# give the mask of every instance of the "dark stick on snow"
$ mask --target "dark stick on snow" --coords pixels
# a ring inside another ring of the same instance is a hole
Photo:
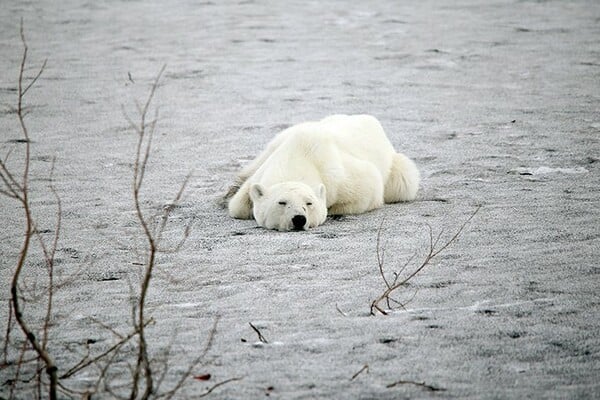
[[[269,342],[267,341],[259,330],[259,329],[255,327],[252,323],[249,323],[250,327],[257,333],[259,341],[265,344]]]
[[[368,374],[369,368],[368,364],[365,364],[362,368],[351,377],[350,381],[352,381],[362,373],[362,372],[367,371]]]
[[[419,382],[407,380],[400,380],[386,386],[387,388],[391,388],[399,385],[403,385],[408,384],[417,386],[428,390],[429,391],[444,391],[445,389],[433,386],[433,385],[426,384],[425,382]]]

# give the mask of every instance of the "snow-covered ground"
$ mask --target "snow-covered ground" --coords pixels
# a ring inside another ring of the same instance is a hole
[[[209,382],[190,379],[179,396],[193,399],[213,383],[232,378],[243,378],[214,389],[211,398],[356,399],[445,398],[598,398],[600,394],[600,268],[600,4],[596,1],[262,1],[4,1],[0,7],[0,152],[17,169],[23,146],[15,113],[17,79],[22,50],[18,31],[22,16],[29,47],[29,78],[46,58],[45,72],[26,97],[32,153],[32,206],[39,225],[51,236],[57,203],[47,187],[51,158],[56,157],[54,180],[63,205],[63,227],[56,258],[58,281],[49,348],[63,371],[76,363],[85,351],[82,343],[92,339],[91,352],[101,352],[116,339],[94,319],[122,333],[130,332],[130,286],[137,283],[143,241],[135,221],[131,190],[135,137],[123,113],[136,117],[136,99],[142,102],[163,63],[167,68],[155,98],[159,121],[143,197],[145,206],[154,211],[169,201],[186,175],[193,170],[189,188],[167,231],[166,240],[174,243],[191,220],[194,227],[183,250],[160,256],[149,296],[148,313],[157,322],[148,328],[151,354],[158,358],[170,347],[168,387],[202,350],[214,320],[219,318],[213,345],[195,375],[211,373]],[[275,133],[288,125],[337,113],[371,113],[379,118],[396,148],[415,159],[424,176],[418,202],[386,206],[371,213],[332,220],[309,232],[282,233],[255,228],[254,221],[231,220],[217,203],[241,165],[256,155]],[[428,245],[427,225],[447,240],[480,204],[481,209],[456,242],[400,291],[398,299],[411,302],[386,316],[369,316],[369,305],[386,288],[378,272],[376,245],[380,224],[386,271],[391,274],[417,253],[408,270],[422,260]],[[4,333],[8,314],[9,282],[22,238],[23,211],[7,197],[0,197],[0,329]],[[46,272],[39,258],[32,258],[24,277],[29,289],[44,282]],[[45,310],[43,304],[30,304],[25,313],[36,327]],[[80,388],[98,372],[93,369],[64,382]],[[115,386],[125,379],[129,371],[113,369],[109,376]],[[15,371],[0,368],[2,385]],[[269,342],[260,343],[251,322]]]

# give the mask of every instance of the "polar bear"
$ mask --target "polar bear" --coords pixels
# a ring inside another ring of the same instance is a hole
[[[358,214],[381,207],[385,203],[415,200],[420,180],[420,174],[414,162],[404,155],[395,151],[378,120],[370,115],[334,115],[318,121],[302,123],[286,129],[277,135],[260,155],[240,172],[236,185],[231,188],[226,196],[229,214],[232,218],[247,219],[254,218],[261,227],[283,231],[308,229],[322,224],[328,215]]]

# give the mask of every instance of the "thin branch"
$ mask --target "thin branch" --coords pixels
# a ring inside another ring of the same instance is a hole
[[[42,246],[45,257],[48,270],[48,290],[47,307],[43,327],[43,337],[42,346],[45,351],[47,345],[48,337],[48,333],[52,311],[54,289],[54,266],[55,256],[60,235],[62,219],[62,206],[61,199],[54,186],[53,178],[55,163],[55,158],[53,158],[51,166],[49,181],[49,187],[57,203],[57,207],[55,227],[55,233],[49,253],[39,233],[37,233],[38,238]]]
[[[23,333],[34,350],[43,361],[45,366],[46,373],[49,379],[49,399],[54,400],[57,398],[57,368],[54,361],[35,335],[32,330],[24,320],[18,293],[19,279],[25,263],[31,242],[31,238],[34,233],[34,223],[30,208],[28,195],[29,191],[28,185],[30,160],[30,143],[28,131],[25,124],[22,104],[24,95],[23,84],[23,78],[27,57],[27,46],[24,34],[23,22],[21,19],[20,34],[24,50],[20,66],[18,84],[18,101],[17,114],[20,124],[22,133],[25,139],[25,154],[22,183],[21,182],[22,194],[21,202],[25,212],[26,224],[24,239],[13,275],[11,285],[11,297],[15,318]],[[35,79],[40,76],[44,68],[43,65]],[[25,88],[29,89],[31,85]]]
[[[14,147],[10,147],[5,155],[3,160],[0,160],[0,164],[1,163],[5,164],[8,163],[9,158],[13,151]]]
[[[24,90],[23,88],[22,96],[24,96],[31,87],[35,84],[38,79],[42,74],[45,68],[47,63],[47,59],[45,60],[44,60],[42,65],[35,76],[34,77],[25,88]]]
[[[217,388],[221,386],[234,381],[238,381],[244,379],[241,377],[235,377],[220,382],[216,384],[211,387],[205,392],[197,396],[197,398],[201,398],[207,396],[213,391]]]
[[[366,371],[368,374],[369,369],[369,365],[367,364],[365,364],[362,368],[353,375],[350,379],[350,381],[352,381],[359,376],[362,372]]]
[[[405,263],[398,271],[394,273],[394,279],[392,285],[392,286],[396,284],[401,275],[406,269],[414,259],[417,255],[417,254],[416,250],[415,253],[413,253]]]
[[[3,357],[2,366],[4,366],[8,365],[8,347],[10,340],[10,334],[12,330],[12,317],[13,313],[12,302],[8,300],[8,308],[9,308],[7,324],[5,336],[5,339],[3,347]]]
[[[138,334],[138,331],[134,331],[124,337],[108,349],[97,356],[84,362],[85,358],[81,361],[70,369],[67,372],[60,376],[60,379],[66,379],[72,376],[90,365],[94,364],[103,358],[119,349],[126,343]],[[153,320],[149,320],[143,325],[146,326],[153,322]]]
[[[16,387],[17,382],[19,381],[20,371],[21,368],[24,363],[24,361],[23,361],[27,347],[27,341],[24,341],[21,347],[21,351],[17,363],[17,368],[15,374],[15,376],[11,383],[10,390],[9,399],[13,399],[13,393]]]
[[[337,303],[335,303],[335,307],[336,309],[342,316],[347,317],[347,314],[342,311],[339,307]]]
[[[255,327],[252,323],[249,323],[250,327],[257,333],[259,341],[263,343],[267,344],[268,342],[262,334],[259,329]]]
[[[193,369],[196,368],[205,357],[208,352],[212,347],[215,335],[216,335],[217,327],[219,321],[219,317],[217,317],[214,322],[203,350],[194,360],[188,367],[184,373],[174,387],[168,392],[158,397],[159,398],[164,396],[168,400],[172,399],[172,398],[181,388],[185,382],[192,374]]]
[[[9,197],[17,198],[18,200],[22,202],[22,195],[23,189],[8,169],[4,162],[0,161],[0,178],[3,182],[7,189],[7,192],[10,193]]]
[[[93,317],[89,317],[89,319],[93,322],[97,324],[103,328],[109,331],[118,338],[122,340],[125,336],[116,331],[116,330],[103,322]]]
[[[7,197],[20,201],[20,198],[16,195],[8,191],[6,191],[2,189],[0,189],[0,194]]]
[[[136,155],[134,169],[133,195],[135,208],[138,221],[142,227],[148,243],[148,259],[141,287],[137,310],[137,323],[134,319],[138,332],[138,355],[135,369],[134,369],[132,390],[130,394],[130,400],[137,398],[138,385],[142,367],[144,369],[145,389],[141,399],[148,399],[154,390],[152,372],[149,359],[143,321],[145,321],[144,314],[145,310],[146,298],[154,268],[157,249],[156,239],[153,235],[141,209],[140,198],[140,190],[142,186],[144,177],[144,173],[151,149],[150,145],[151,135],[145,148],[145,155],[140,154],[144,142],[144,138],[146,131],[146,119],[149,108],[166,66],[164,64],[155,79],[143,109],[141,110],[138,140],[136,148]],[[153,128],[149,131],[152,135]]]
[[[89,394],[87,391],[85,392],[76,391],[65,386],[59,381],[57,382],[58,388],[63,394],[65,394],[72,398],[76,396],[79,398],[85,399],[84,395],[85,396]]]
[[[104,381],[106,375],[109,368],[113,363],[115,358],[116,358],[119,353],[119,348],[117,348],[110,356],[103,367],[101,368],[100,369],[100,373],[97,380],[93,390],[94,393],[99,391],[100,384]],[[118,397],[113,395],[113,397],[117,398]],[[105,381],[105,388],[107,384]],[[106,391],[110,393],[110,390]]]
[[[445,391],[445,389],[433,386],[433,385],[426,384],[425,382],[420,382],[408,380],[400,380],[387,385],[386,384],[386,388],[391,388],[399,385],[403,385],[408,384],[418,386],[433,392],[438,391]]]
[[[388,282],[384,272],[384,249],[381,245],[381,235],[383,228],[384,223],[386,218],[383,218],[377,232],[376,249],[377,258],[379,270],[381,276],[388,289],[391,287],[390,283]]]
[[[174,198],[171,202],[163,207],[163,212],[161,218],[160,223],[154,231],[154,235],[157,239],[157,245],[161,241],[163,232],[166,228],[170,215],[173,210],[179,203],[188,183],[191,176],[193,172],[189,172],[186,176]],[[189,234],[189,230],[187,228],[183,235],[183,239],[177,247],[183,246]]]

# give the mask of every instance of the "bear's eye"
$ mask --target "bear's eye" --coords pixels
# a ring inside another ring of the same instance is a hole
[[[287,204],[285,201],[279,201],[278,204],[284,206]]]
[[[306,205],[308,206],[312,206],[313,203],[311,202],[307,202]]]

